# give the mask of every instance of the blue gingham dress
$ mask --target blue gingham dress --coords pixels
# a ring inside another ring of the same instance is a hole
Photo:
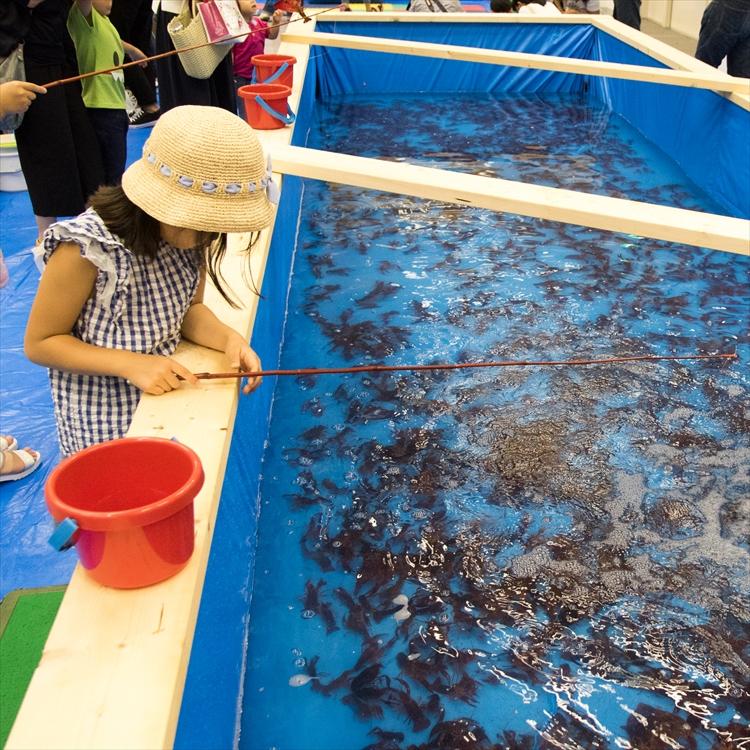
[[[123,245],[122,239],[110,233],[94,209],[88,209],[85,213],[73,219],[56,223],[44,234],[44,259],[45,264],[60,243],[71,242],[80,246],[81,255],[98,268],[93,296],[86,301],[71,334],[83,342],[106,348],[130,350],[134,352],[169,356],[173,354],[181,338],[180,330],[183,319],[198,289],[204,254],[199,250],[181,250],[162,242],[156,259],[152,260],[135,255]],[[125,436],[142,393],[121,377],[78,374],[49,368],[50,381],[61,449],[66,456],[96,443]]]

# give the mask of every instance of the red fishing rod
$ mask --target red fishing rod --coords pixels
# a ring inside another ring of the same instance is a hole
[[[94,76],[108,74],[118,70],[122,70],[130,67],[142,65],[149,62],[165,58],[173,55],[198,49],[215,44],[215,42],[206,42],[161,53],[138,60],[134,60],[111,68],[94,71],[42,84],[44,88],[49,89],[61,85],[83,80]],[[275,25],[269,25],[268,29],[279,28],[301,20],[307,22],[315,16],[335,10],[339,10],[341,6],[330,7],[307,15],[301,5],[294,9],[300,14],[300,18],[291,19]],[[221,44],[248,36],[255,32],[251,31],[225,38]]]
[[[206,372],[194,374],[199,379],[221,379],[272,376],[294,376],[336,374],[417,371],[450,370],[482,368],[568,366],[600,365],[637,362],[697,360],[738,360],[737,352],[720,354],[666,355],[635,355],[607,358],[535,361],[529,360],[517,360],[417,365],[387,365],[379,364],[347,367],[321,368],[281,369],[264,370],[257,372],[240,371],[212,373]]]

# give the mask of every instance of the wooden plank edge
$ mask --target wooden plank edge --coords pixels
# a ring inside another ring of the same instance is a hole
[[[659,68],[517,52],[489,50],[455,45],[446,45],[339,34],[319,33],[311,37],[292,33],[285,35],[285,40],[294,43],[308,42],[315,45],[392,54],[401,54],[424,57],[455,60],[488,64],[539,69],[583,75],[613,78],[686,87],[735,92],[750,91],[750,80],[734,78],[717,73],[707,74]]]
[[[609,16],[592,16],[592,23],[595,27],[664,64],[676,70],[688,70],[700,73],[709,73],[717,69],[667,44],[616,20]],[[723,93],[729,100],[746,110],[750,110],[750,95],[741,93],[733,93],[728,95]]]
[[[745,255],[750,254],[750,221],[729,217],[635,201],[493,178],[447,171],[428,167],[368,158],[289,146],[273,152],[275,168],[284,173],[371,189],[479,207],[553,221],[557,221],[730,252]]]
[[[200,454],[207,478],[195,502],[196,522],[196,548],[187,567],[174,577],[156,586],[129,591],[110,589],[95,583],[78,564],[75,570],[6,746],[8,750],[34,749],[99,750],[173,747],[190,653],[231,438],[238,397],[237,384],[201,380],[201,385],[158,397],[145,396],[138,407],[129,435],[175,436]],[[239,311],[229,307],[209,284],[206,291],[208,304],[229,324],[251,335],[258,301]],[[224,369],[223,355],[183,341],[174,357],[194,371]],[[237,249],[246,239],[235,234],[221,270],[236,292],[243,287],[240,267],[244,262]],[[299,102],[309,46],[286,46],[279,51],[297,56],[297,69],[291,104]],[[265,230],[252,254],[252,276],[260,287],[267,258],[271,230]],[[291,139],[291,127],[257,133],[268,155],[273,144]]]
[[[477,23],[500,24],[504,23],[519,24],[589,25],[595,16],[583,14],[562,14],[558,16],[543,17],[512,14],[483,13],[469,12],[440,13],[401,11],[367,12],[359,11],[331,11],[320,16],[320,22],[334,21],[343,22],[395,22],[462,23]]]

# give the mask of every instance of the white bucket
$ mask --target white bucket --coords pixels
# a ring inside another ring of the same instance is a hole
[[[25,191],[27,188],[19,160],[15,139],[13,135],[2,135],[0,138],[0,191]]]

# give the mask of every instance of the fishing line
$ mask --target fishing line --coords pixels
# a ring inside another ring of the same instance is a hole
[[[379,364],[348,367],[328,368],[275,369],[256,372],[241,371],[213,373],[206,372],[194,374],[199,379],[219,379],[272,376],[291,376],[382,372],[451,370],[459,369],[546,366],[575,366],[598,365],[638,362],[696,360],[711,360],[716,359],[737,360],[739,355],[735,352],[720,354],[667,355],[637,355],[606,358],[541,361],[519,360],[495,361],[468,363],[452,363],[417,365],[387,365]]]
[[[82,80],[99,75],[109,74],[115,71],[133,67],[181,53],[198,49],[218,43],[207,42],[179,49],[172,50],[122,64],[111,68],[99,70],[53,81],[49,83],[42,84],[44,88],[49,89],[57,86]],[[282,27],[292,23],[302,21],[306,22],[319,15],[334,10],[340,10],[340,6],[335,6],[309,14],[303,12],[300,17],[291,19],[278,24],[268,26],[268,30]],[[229,37],[220,44],[224,44],[232,40],[246,37],[255,32],[251,31]]]

